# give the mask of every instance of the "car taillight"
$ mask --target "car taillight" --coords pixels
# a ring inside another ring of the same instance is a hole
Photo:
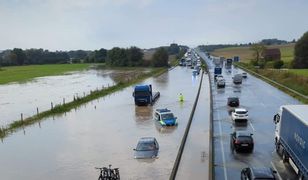
[[[235,140],[235,144],[240,144],[240,141],[239,140]]]

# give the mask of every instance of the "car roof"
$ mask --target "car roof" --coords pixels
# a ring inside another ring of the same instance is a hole
[[[251,170],[252,175],[256,178],[275,178],[273,174],[273,172],[271,168],[265,167],[261,167],[263,168],[250,168]]]
[[[235,108],[235,111],[246,111],[247,113],[247,110],[243,108]]]
[[[251,132],[247,131],[236,131],[236,135],[237,137],[242,136],[251,136]]]
[[[156,109],[156,112],[159,113],[171,112],[172,111],[166,108],[162,109]]]
[[[143,137],[139,139],[139,143],[145,143],[154,142],[156,140],[155,137]]]

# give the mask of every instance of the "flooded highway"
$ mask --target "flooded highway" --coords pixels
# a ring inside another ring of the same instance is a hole
[[[157,102],[153,106],[141,107],[136,107],[132,96],[133,86],[105,97],[91,102],[77,109],[60,116],[51,117],[41,122],[19,131],[4,139],[0,146],[0,167],[1,179],[8,179],[12,180],[23,179],[96,179],[100,173],[93,167],[108,166],[109,163],[116,167],[120,168],[121,179],[168,179],[177,153],[178,147],[182,138],[196,95],[199,82],[199,77],[192,77],[192,70],[185,67],[176,67],[176,68],[158,77],[148,79],[144,83],[150,83],[153,87],[153,91],[160,91],[161,95]],[[143,160],[137,160],[133,158],[133,151],[140,137],[152,137],[156,138],[160,146],[159,154],[157,159]],[[163,127],[153,120],[153,111],[157,108],[167,108],[171,110],[178,119],[178,127]],[[184,103],[178,101],[179,92],[184,94]]]
[[[283,164],[281,159],[277,155],[275,151],[274,136],[274,131],[275,127],[273,121],[273,117],[277,112],[281,105],[290,104],[299,104],[300,102],[272,86],[257,78],[248,74],[248,79],[243,79],[243,83],[240,85],[234,85],[232,81],[232,76],[235,74],[242,73],[243,71],[232,66],[231,72],[223,68],[222,74],[226,81],[226,88],[217,89],[213,79],[212,80],[214,117],[213,122],[214,130],[214,155],[215,179],[224,180],[235,180],[240,179],[240,173],[243,168],[250,167],[271,167],[274,169],[278,170],[278,176],[283,177],[284,180],[291,179],[289,180],[296,179],[294,171],[288,165]],[[230,133],[236,130],[247,130],[253,134],[254,142],[254,149],[252,153],[239,153],[233,152],[230,148]],[[231,109],[227,106],[227,98],[233,96],[240,97],[240,107],[247,109],[250,117],[248,122],[246,125],[240,126],[234,124],[231,119],[230,112]],[[210,60],[207,60],[211,67],[210,71],[213,75],[213,70],[214,66]],[[204,53],[202,57],[206,58]]]
[[[37,107],[40,113],[51,108],[51,101],[54,105],[63,103],[64,98],[66,103],[73,100],[74,96],[83,96],[89,94],[91,90],[101,89],[103,86],[105,87],[113,85],[117,80],[117,73],[123,73],[119,70],[91,69],[82,71],[72,72],[66,75],[40,77],[24,83],[12,83],[4,85],[0,85],[0,112],[1,110],[0,126],[6,125],[16,120],[20,120],[21,113],[23,113],[24,118],[37,114]]]
[[[175,179],[181,180],[194,179],[208,179],[209,175],[210,156],[212,155],[209,151],[209,145],[211,144],[210,137],[210,91],[210,87],[208,74],[204,74],[203,80],[197,106],[194,115],[190,129],[185,146],[182,156],[178,171]]]

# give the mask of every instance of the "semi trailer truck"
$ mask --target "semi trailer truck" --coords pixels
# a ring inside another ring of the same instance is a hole
[[[275,141],[276,151],[282,158],[283,162],[290,164],[298,175],[298,179],[303,180],[308,180],[308,144],[305,143],[308,141],[308,105],[284,105],[286,106],[281,106],[279,112],[274,116],[275,130]]]
[[[160,92],[155,92],[155,94],[152,90],[152,86],[151,84],[149,85],[139,85],[135,86],[133,94],[135,105],[141,106],[139,105],[151,105],[159,98],[160,94]]]

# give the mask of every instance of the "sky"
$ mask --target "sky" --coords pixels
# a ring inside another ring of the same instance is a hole
[[[0,0],[0,49],[11,49],[16,47],[25,49],[32,48],[42,48],[52,50],[75,50],[79,49],[90,50],[104,48],[136,46],[142,48],[149,48],[168,45],[173,42],[193,47],[202,44],[239,43],[257,42],[267,38],[276,38],[284,40],[291,40],[300,38],[304,32],[308,31],[308,0],[302,0]]]

